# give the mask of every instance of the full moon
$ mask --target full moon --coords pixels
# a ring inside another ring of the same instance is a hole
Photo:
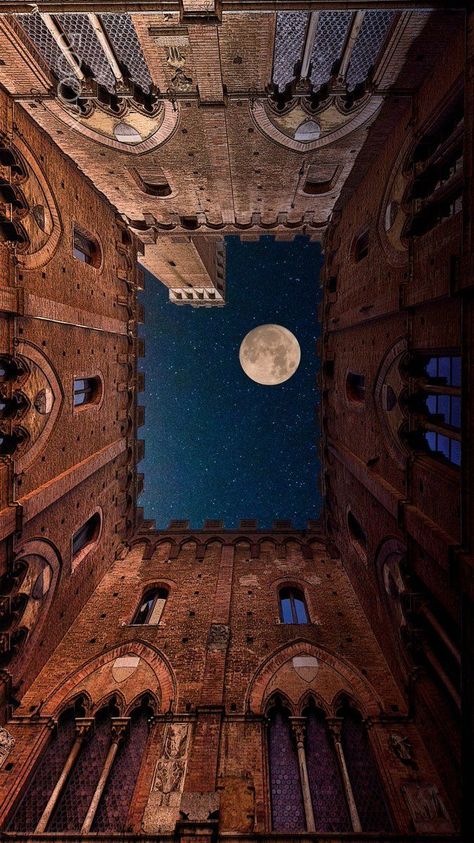
[[[297,339],[289,330],[282,326],[273,324],[259,325],[248,333],[242,341],[239,352],[239,359],[243,370],[251,380],[263,385],[277,385],[286,381],[297,371],[301,358],[301,350]]]

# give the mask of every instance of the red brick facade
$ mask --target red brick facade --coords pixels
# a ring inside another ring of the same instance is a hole
[[[159,96],[150,112],[127,101],[125,114],[140,127],[141,140],[124,146],[111,129],[114,103],[97,105],[97,90],[86,88],[94,105],[79,118],[60,104],[52,72],[14,15],[0,16],[0,197],[1,415],[0,582],[0,827],[6,839],[105,840],[233,840],[405,841],[468,839],[473,809],[459,796],[472,771],[472,447],[472,208],[473,126],[472,20],[458,12],[421,13],[406,9],[394,17],[363,96],[345,99],[341,78],[364,20],[353,16],[328,97],[314,104],[305,79],[292,80],[291,101],[269,84],[278,55],[279,22],[273,8],[229,12],[227,4],[184,0],[179,16],[171,3],[160,13],[137,8],[132,27]],[[137,403],[144,379],[137,374],[140,271],[135,263],[140,252],[166,285],[199,304],[199,289],[223,289],[222,237],[235,232],[252,239],[269,232],[290,240],[297,232],[324,239],[321,363],[321,447],[325,508],[322,521],[301,532],[279,524],[265,534],[249,521],[234,531],[211,522],[192,534],[181,521],[158,533],[136,506],[143,480],[135,470],[144,450],[136,435],[144,415]],[[84,10],[79,2],[37,3],[45,14]],[[301,140],[296,124],[302,113],[313,140]],[[106,10],[125,14],[134,4],[109,3]]]

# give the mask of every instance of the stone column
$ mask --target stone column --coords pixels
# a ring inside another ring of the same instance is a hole
[[[99,803],[107,782],[118,748],[130,720],[128,717],[118,717],[116,718],[111,718],[112,726],[112,741],[105,761],[104,766],[80,832],[84,834],[90,831]]]
[[[361,832],[362,828],[351,784],[341,741],[341,730],[343,718],[339,717],[334,717],[327,720],[334,744],[340,770],[345,794],[349,810],[353,832]]]
[[[290,717],[290,721],[292,726],[296,741],[297,746],[298,760],[304,807],[306,820],[307,832],[315,832],[315,823],[308,775],[304,742],[306,723],[306,717]]]
[[[76,738],[64,766],[60,776],[52,792],[44,810],[35,829],[35,833],[41,833],[45,832],[53,811],[64,788],[67,780],[78,756],[85,738],[94,723],[94,719],[89,717],[76,718]]]

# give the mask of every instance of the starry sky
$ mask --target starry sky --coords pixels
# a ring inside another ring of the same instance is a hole
[[[158,528],[166,527],[172,518],[188,518],[192,528],[200,528],[207,518],[223,519],[225,527],[236,527],[242,518],[257,518],[260,527],[270,527],[274,519],[291,519],[297,529],[319,515],[321,504],[319,485],[319,393],[316,383],[318,364],[315,345],[320,329],[317,319],[317,308],[320,297],[319,274],[322,261],[319,245],[301,236],[286,244],[265,236],[257,242],[241,243],[238,237],[227,237],[227,302],[224,308],[196,309],[169,303],[167,289],[146,272],[145,289],[140,298],[145,307],[145,324],[142,328],[147,353],[141,364],[146,377],[141,403],[145,403],[145,424],[138,433],[145,441],[145,457],[138,469],[145,474],[145,487],[140,502],[147,518],[154,519]],[[239,365],[239,347],[246,334],[257,325],[279,323],[294,333],[301,346],[301,364],[293,377],[279,386],[262,386],[250,380]]]

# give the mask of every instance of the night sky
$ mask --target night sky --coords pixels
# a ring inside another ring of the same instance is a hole
[[[257,518],[260,527],[270,527],[273,520],[291,518],[295,527],[305,527],[308,519],[317,518],[320,512],[318,433],[319,392],[316,387],[317,361],[315,343],[321,329],[317,321],[317,306],[320,298],[319,273],[322,260],[319,246],[300,236],[290,243],[280,243],[267,236],[257,242],[241,243],[236,236],[227,240],[227,302],[224,308],[197,309],[168,303],[168,290],[147,273],[141,300],[145,307],[145,324],[142,331],[147,347],[142,366],[146,375],[145,392],[141,399],[146,408],[145,423],[138,435],[145,440],[145,457],[139,468],[145,474],[145,489],[140,501],[147,518],[155,519],[157,528],[165,527],[174,518],[188,518],[192,528],[201,527],[206,518],[223,519],[226,527],[236,527],[241,518]],[[264,323],[279,323],[294,333],[300,343],[302,358],[297,374],[279,386],[262,386],[250,380],[241,369],[238,356],[241,341],[250,329]]]

